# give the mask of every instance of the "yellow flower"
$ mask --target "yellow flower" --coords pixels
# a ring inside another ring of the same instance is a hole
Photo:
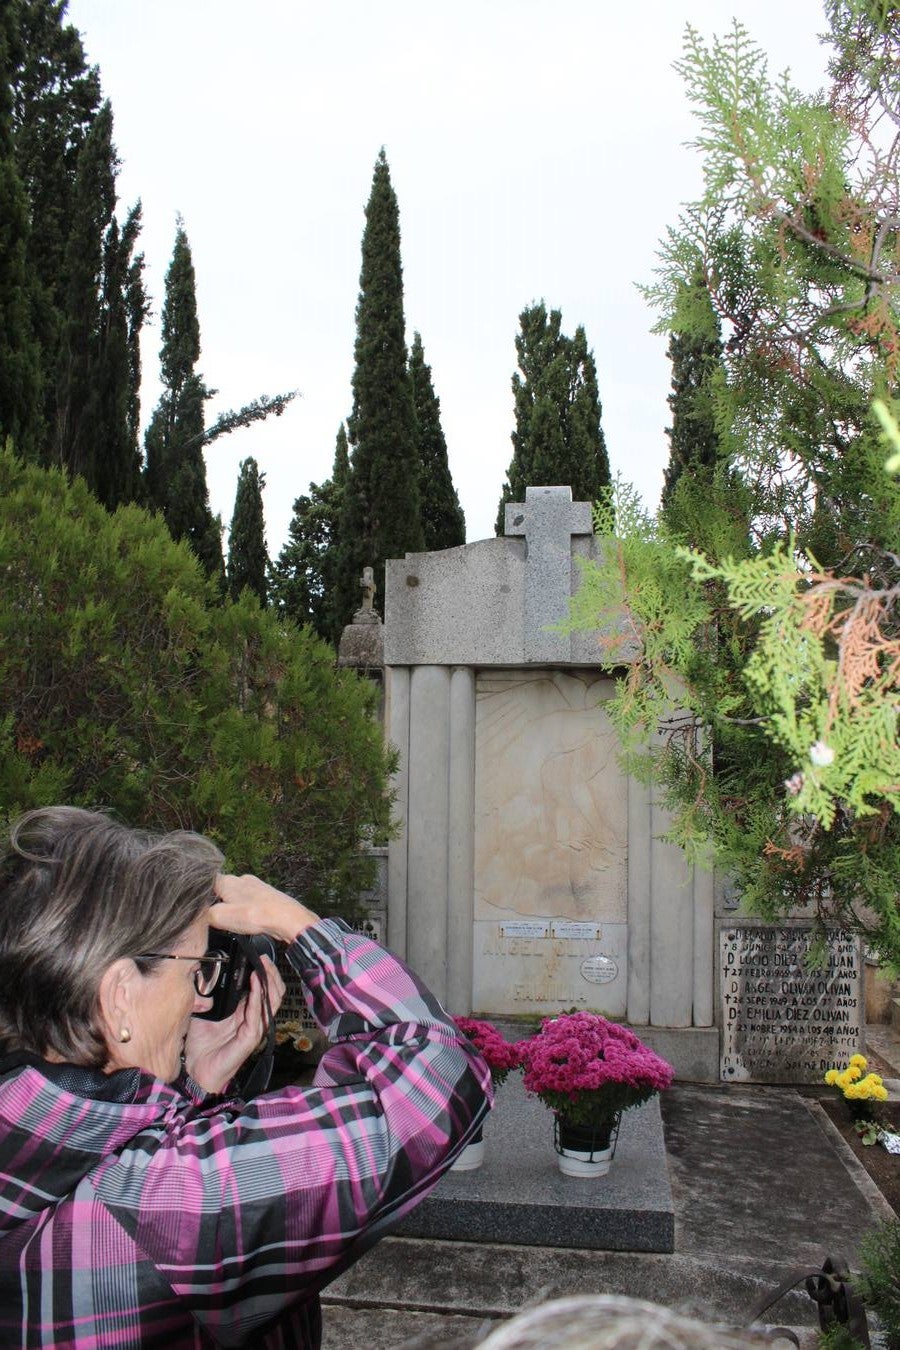
[[[865,1078],[845,1091],[845,1096],[861,1100],[886,1100],[888,1095],[878,1075],[868,1074]]]
[[[867,1061],[864,1055],[854,1054],[850,1058],[846,1067],[842,1070],[835,1068],[829,1069],[824,1076],[824,1081],[827,1085],[837,1087],[846,1099],[851,1101],[886,1100],[888,1095],[879,1074],[863,1072],[867,1069]]]

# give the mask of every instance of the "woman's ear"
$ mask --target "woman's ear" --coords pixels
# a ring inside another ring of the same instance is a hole
[[[110,1052],[111,1060],[115,1058],[114,1052],[116,1047],[131,1040],[135,1010],[134,994],[135,980],[140,977],[135,964],[130,958],[120,958],[108,967],[101,978],[98,994],[103,1033]]]

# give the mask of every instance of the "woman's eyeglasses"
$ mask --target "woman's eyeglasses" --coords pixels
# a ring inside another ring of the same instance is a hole
[[[213,993],[219,981],[224,967],[230,959],[227,953],[216,951],[209,951],[202,957],[186,955],[151,952],[142,954],[133,959],[137,960],[164,959],[198,961],[198,968],[193,974],[195,988],[198,995],[205,998]]]

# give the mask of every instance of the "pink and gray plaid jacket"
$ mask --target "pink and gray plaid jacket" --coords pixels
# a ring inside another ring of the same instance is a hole
[[[304,983],[313,1013],[335,1043],[323,1057],[312,1088],[285,1087],[249,1100],[207,1096],[186,1078],[169,1085],[134,1069],[109,1074],[33,1060],[0,1073],[0,1345],[31,1347],[198,1347],[251,1345],[268,1349],[318,1346],[320,1331],[318,1292],[428,1193],[489,1110],[490,1077],[482,1059],[408,968],[381,948],[330,919],[309,928],[287,951]]]

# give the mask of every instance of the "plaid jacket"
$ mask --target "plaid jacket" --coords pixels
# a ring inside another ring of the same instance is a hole
[[[30,1347],[208,1347],[212,1346],[309,1347],[319,1344],[319,1291],[429,1192],[489,1110],[490,1078],[483,1061],[409,969],[373,942],[348,932],[339,921],[324,920],[305,932],[287,951],[305,985],[311,1010],[332,1040],[311,1088],[286,1087],[248,1101],[206,1095],[186,1077],[171,1085],[132,1069],[110,1075],[34,1060],[0,1076],[0,1345]]]

